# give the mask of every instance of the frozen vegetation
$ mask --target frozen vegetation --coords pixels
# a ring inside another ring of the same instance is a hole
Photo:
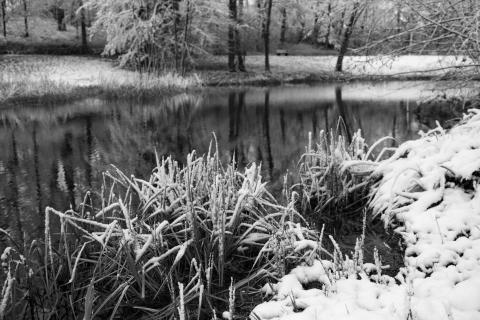
[[[160,75],[152,73],[141,73],[116,67],[112,60],[77,56],[58,56],[36,55],[32,56],[12,55],[0,56],[0,103],[19,101],[58,100],[80,99],[87,96],[128,97],[136,98],[148,95],[156,95],[170,91],[183,91],[190,87],[200,86],[202,82],[196,75],[182,76],[176,73],[164,73]]]
[[[359,239],[357,248],[350,256],[335,249],[334,259],[318,260],[300,265],[275,284],[264,286],[264,293],[272,299],[255,307],[251,314],[252,319],[416,319],[420,320],[441,319],[480,319],[480,190],[478,186],[480,175],[480,115],[479,109],[470,111],[459,125],[447,132],[440,127],[423,134],[420,139],[402,144],[389,159],[378,164],[354,161],[344,163],[346,170],[357,170],[363,166],[375,166],[372,176],[379,180],[373,188],[373,197],[370,205],[374,213],[381,216],[386,226],[392,228],[402,236],[405,252],[404,265],[394,278],[383,274],[381,259],[376,254],[373,263],[364,263],[362,255],[363,238]]]
[[[237,319],[249,316],[253,320],[308,319],[361,319],[472,320],[480,317],[480,191],[478,187],[480,168],[480,111],[474,108],[449,132],[439,127],[399,146],[388,159],[374,151],[386,138],[368,148],[358,131],[348,145],[342,136],[322,134],[315,148],[311,139],[305,153],[300,159],[300,183],[290,188],[286,180],[282,195],[276,198],[269,192],[258,165],[254,163],[240,171],[235,163],[223,165],[214,145],[204,157],[191,152],[184,166],[171,158],[156,158],[157,166],[147,179],[130,178],[117,169],[105,173],[103,189],[85,195],[84,201],[76,208],[61,212],[50,207],[45,210],[45,236],[27,245],[13,242],[1,255],[3,268],[0,302],[0,319],[30,313],[59,318],[83,316],[84,319],[149,317],[162,319],[213,318]],[[363,211],[381,218],[386,227],[401,235],[404,249],[404,262],[395,277],[386,273],[385,259],[374,249],[371,262],[365,253],[367,214],[363,220],[363,233],[359,235],[353,252],[344,252],[325,226],[315,230],[306,226],[304,214],[310,206],[333,215],[339,212],[360,215]],[[370,210],[363,210],[370,191]],[[351,201],[358,201],[352,210]]]
[[[345,58],[345,73],[332,72],[336,57],[332,56],[307,56],[271,57],[271,73],[264,73],[261,56],[249,56],[246,61],[248,72],[238,73],[216,70],[215,64],[223,63],[223,57],[215,57],[214,63],[207,60],[200,61],[193,71],[183,75],[176,73],[140,73],[115,66],[112,60],[89,57],[74,56],[20,55],[5,55],[0,58],[0,103],[24,101],[80,99],[86,96],[102,96],[123,98],[127,97],[150,96],[168,91],[184,91],[188,89],[205,85],[261,84],[291,82],[306,82],[324,79],[334,80],[382,78],[387,79],[421,78],[425,77],[430,78],[441,77],[455,71],[464,74],[475,70],[468,58],[453,56],[407,56],[393,57],[353,56]]]

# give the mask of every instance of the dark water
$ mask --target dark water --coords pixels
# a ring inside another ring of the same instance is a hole
[[[275,182],[288,170],[295,171],[297,161],[304,151],[309,131],[316,135],[322,130],[336,127],[339,117],[343,118],[346,125],[343,133],[349,137],[360,128],[368,143],[390,134],[401,141],[416,137],[419,130],[434,126],[434,120],[444,120],[453,116],[449,109],[440,114],[437,108],[426,110],[418,106],[419,99],[432,95],[432,91],[422,89],[434,87],[432,83],[415,82],[383,83],[324,84],[311,86],[278,87],[267,89],[216,89],[197,94],[184,94],[171,98],[145,102],[112,102],[91,98],[64,105],[42,106],[26,106],[0,110],[0,228],[7,230],[20,242],[42,236],[43,214],[45,206],[52,206],[62,210],[79,205],[86,190],[99,190],[102,183],[102,172],[114,164],[129,174],[144,178],[152,169],[155,161],[154,150],[161,155],[171,154],[181,162],[193,148],[200,154],[207,152],[214,131],[217,137],[222,159],[229,162],[234,153],[241,167],[253,161],[262,161],[265,178]],[[3,238],[0,242],[4,244],[10,240]]]

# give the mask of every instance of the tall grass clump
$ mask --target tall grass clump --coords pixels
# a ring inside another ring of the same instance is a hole
[[[369,199],[370,186],[372,180],[370,176],[377,163],[389,148],[384,148],[375,159],[373,151],[390,137],[386,137],[376,142],[369,148],[361,134],[360,130],[354,133],[350,141],[343,135],[333,130],[329,132],[321,131],[315,144],[310,133],[308,145],[299,162],[299,169],[300,183],[295,186],[301,193],[301,210],[310,221],[318,226],[324,224],[336,230],[340,227],[349,228],[352,221],[356,224],[361,221],[362,213]]]
[[[105,183],[99,195],[87,194],[83,203],[78,209],[61,212],[51,208],[46,208],[44,245],[36,244],[27,257],[11,260],[4,272],[5,285],[1,298],[0,317],[15,314],[31,319],[52,318],[118,318],[127,319],[141,317],[145,319],[205,319],[224,312],[232,319],[248,311],[260,291],[253,290],[283,276],[287,270],[307,257],[316,240],[316,235],[301,226],[302,219],[291,202],[284,205],[278,203],[267,190],[262,178],[260,166],[253,164],[242,172],[237,169],[235,163],[225,166],[220,163],[218,153],[203,156],[189,155],[184,167],[171,158],[157,159],[157,166],[147,180],[127,176],[117,169],[105,174]]]

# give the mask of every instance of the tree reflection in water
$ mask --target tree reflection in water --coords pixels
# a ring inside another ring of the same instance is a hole
[[[188,152],[194,149],[201,154],[207,152],[215,131],[223,161],[230,161],[234,158],[240,168],[253,161],[262,162],[265,177],[272,181],[273,192],[278,192],[281,187],[281,178],[287,171],[296,172],[296,162],[304,151],[309,131],[316,135],[322,130],[336,129],[340,116],[343,120],[340,129],[349,138],[360,128],[368,143],[391,134],[400,141],[415,137],[418,130],[426,128],[424,119],[418,119],[417,96],[412,96],[411,91],[385,97],[385,84],[370,84],[368,88],[354,85],[323,84],[314,86],[280,87],[265,89],[216,89],[197,94],[183,94],[171,98],[152,101],[105,101],[92,98],[66,105],[26,106],[0,111],[0,141],[3,151],[0,155],[0,206],[2,226],[13,233],[16,239],[28,241],[42,234],[44,207],[48,205],[63,210],[80,203],[87,190],[100,190],[103,172],[113,163],[126,173],[142,178],[147,176],[155,164],[155,152],[161,156],[171,154],[180,161],[184,161]],[[445,118],[452,117],[451,113],[445,112]],[[3,238],[0,240],[4,245],[9,241]],[[370,96],[365,96],[365,90],[370,90]]]

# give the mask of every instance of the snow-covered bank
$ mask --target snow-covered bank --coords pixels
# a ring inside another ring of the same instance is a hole
[[[391,158],[381,163],[374,172],[380,179],[371,204],[376,214],[381,214],[383,221],[402,235],[405,246],[405,265],[394,279],[387,276],[381,276],[381,263],[377,260],[375,264],[363,263],[356,253],[352,258],[343,257],[342,262],[316,261],[310,265],[299,266],[277,284],[265,287],[273,297],[271,301],[258,305],[251,313],[252,319],[364,319],[469,320],[480,319],[480,189],[478,185],[480,178],[480,110],[472,110],[459,125],[448,132],[438,128],[429,132],[419,139],[402,144]],[[317,288],[311,288],[314,282]]]

